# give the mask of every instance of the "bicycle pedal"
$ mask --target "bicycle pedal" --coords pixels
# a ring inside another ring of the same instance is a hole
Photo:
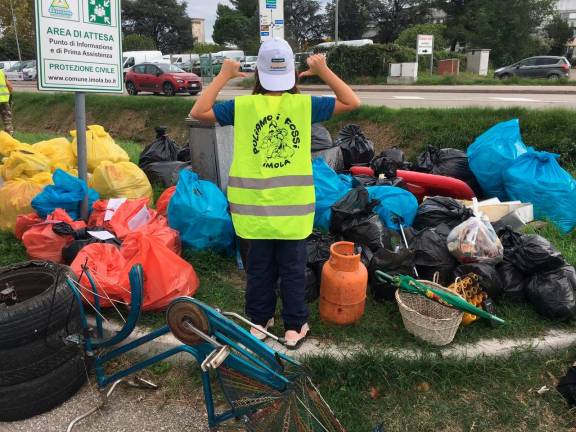
[[[123,381],[127,386],[135,388],[144,389],[156,390],[160,387],[159,386],[152,382],[138,376],[136,376],[128,380]]]
[[[230,355],[230,350],[228,346],[225,345],[220,348],[213,350],[206,358],[201,364],[201,368],[203,372],[207,372],[209,370],[214,370],[221,366],[221,365],[226,359]]]

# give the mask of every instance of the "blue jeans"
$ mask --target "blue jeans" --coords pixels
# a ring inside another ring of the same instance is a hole
[[[275,288],[278,284],[283,303],[282,316],[285,329],[299,331],[302,325],[308,321],[308,309],[305,300],[307,251],[305,240],[250,240],[247,257],[247,266],[246,313],[253,322],[264,326],[275,314],[277,296]]]

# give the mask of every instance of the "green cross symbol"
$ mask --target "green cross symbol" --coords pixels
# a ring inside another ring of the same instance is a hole
[[[111,0],[88,0],[88,17],[90,23],[106,25],[112,25],[111,18]]]

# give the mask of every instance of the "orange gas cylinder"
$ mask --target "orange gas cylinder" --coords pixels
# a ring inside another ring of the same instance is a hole
[[[368,275],[367,269],[360,260],[360,255],[355,252],[354,242],[337,242],[330,247],[330,258],[323,267],[320,292],[319,312],[322,320],[331,323],[345,325],[357,322],[362,316],[365,309]]]

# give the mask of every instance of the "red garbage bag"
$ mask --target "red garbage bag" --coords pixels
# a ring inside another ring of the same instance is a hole
[[[93,203],[92,210],[88,222],[88,226],[97,226],[102,227],[106,224],[104,220],[108,202],[108,200],[98,200]]]
[[[44,222],[42,218],[35,213],[30,213],[26,214],[17,216],[15,227],[15,235],[18,240],[22,240],[22,236],[28,229],[34,225]]]
[[[148,236],[153,237],[161,242],[165,246],[173,252],[179,255],[181,254],[181,242],[179,234],[177,231],[169,227],[167,219],[161,215],[155,213],[155,217],[148,223],[137,229],[135,232],[140,232]]]
[[[156,204],[156,209],[159,214],[165,217],[167,216],[168,206],[170,201],[176,190],[176,186],[171,186],[164,191],[160,196]]]
[[[147,223],[155,217],[156,212],[148,208],[149,202],[149,198],[143,198],[139,199],[128,199],[113,211],[112,217],[108,221],[104,221],[107,210],[112,209],[108,200],[99,200],[94,203],[92,213],[88,222],[88,226],[95,226],[104,227],[114,233],[121,240],[128,234],[133,231],[130,227],[140,227]],[[134,219],[145,206],[147,207],[147,212],[138,216],[146,216],[142,224],[135,223]]]
[[[182,296],[191,296],[195,294],[199,286],[199,280],[192,266],[161,243],[158,239],[140,232],[127,234],[120,251],[126,260],[126,267],[123,273],[123,286],[129,286],[128,274],[131,267],[136,264],[141,264],[144,272],[144,289],[143,310],[159,310],[164,309],[176,298]]]
[[[102,243],[93,243],[82,248],[70,266],[77,276],[82,287],[82,294],[90,303],[94,304],[94,296],[92,291],[92,287],[86,275],[81,269],[86,264],[96,285],[97,293],[101,307],[112,307],[112,300],[126,302],[130,297],[130,287],[120,285],[123,274],[126,270],[126,262],[120,251],[115,245]]]
[[[62,249],[73,241],[72,235],[61,235],[54,233],[52,228],[54,223],[65,222],[72,226],[73,230],[78,230],[87,226],[83,221],[73,221],[71,217],[62,209],[56,209],[53,213],[49,215],[45,221],[30,227],[22,236],[22,241],[26,249],[28,255],[31,259],[46,260],[58,263],[63,263],[62,253]]]

